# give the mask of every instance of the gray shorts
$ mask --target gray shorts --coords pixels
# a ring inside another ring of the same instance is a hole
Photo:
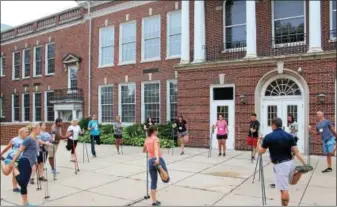
[[[188,135],[188,131],[183,131],[185,132],[178,132],[178,136],[179,138],[183,138],[184,136]]]
[[[289,182],[290,184],[292,182],[295,171],[295,165],[293,160],[289,160],[291,161],[282,162],[284,163],[275,164],[273,168],[274,169],[275,177],[275,187],[279,190],[288,190],[289,186]]]

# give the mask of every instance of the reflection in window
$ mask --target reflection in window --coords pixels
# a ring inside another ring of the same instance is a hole
[[[330,17],[330,39],[336,39],[336,0],[332,0],[330,5],[331,5],[330,10],[331,14],[330,15],[331,19]]]
[[[298,85],[293,81],[289,79],[277,79],[269,84],[265,92],[265,96],[290,96],[301,95],[301,91]]]
[[[293,116],[295,121],[297,121],[298,115],[298,110],[297,105],[288,105],[287,108],[287,115],[291,115]]]
[[[225,33],[225,49],[234,48],[246,47],[246,2],[242,0],[227,0],[229,1],[225,1],[225,23],[224,27]]]
[[[136,85],[134,84],[129,84],[127,85],[122,85],[120,89],[121,91],[121,121],[124,122],[128,122],[133,123],[135,122],[136,108],[135,95]]]
[[[221,113],[222,117],[223,115],[223,119],[227,121],[228,124],[228,106],[217,106],[217,119]]]
[[[273,15],[274,23],[274,44],[280,44],[296,42],[300,42],[304,41],[305,32],[304,27],[305,23],[304,16],[304,7],[305,1],[285,1],[280,0],[276,1],[273,1],[273,7],[274,17]]]
[[[277,106],[275,105],[269,105],[268,108],[268,126],[271,126],[272,124],[273,119],[277,117]]]
[[[160,84],[158,83],[145,83],[143,89],[144,99],[144,107],[145,119],[149,116],[151,117],[153,122],[155,123],[159,123],[160,121]]]

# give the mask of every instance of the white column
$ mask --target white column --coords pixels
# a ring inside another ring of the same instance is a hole
[[[320,52],[322,51],[321,40],[321,31],[322,33],[321,26],[321,1],[309,1],[309,48],[308,52]]]
[[[54,112],[54,119],[60,118],[58,116],[58,111],[56,109]]]
[[[194,1],[194,61],[192,62],[197,63],[204,62],[205,60],[205,51],[204,47],[206,46],[205,35],[205,4],[204,0],[197,0],[199,1]]]
[[[250,1],[246,1],[246,46],[246,57],[244,58],[253,58],[257,57],[256,46],[256,5],[255,0],[254,1],[248,0]]]
[[[189,17],[190,19],[189,12],[189,7],[190,1],[188,0],[184,0],[186,1],[182,1],[181,16],[182,17],[181,21],[181,30],[182,28],[181,35],[181,63],[184,64],[189,63],[190,61],[190,34],[189,29],[190,31]]]
[[[72,110],[72,120],[77,119],[76,110]]]

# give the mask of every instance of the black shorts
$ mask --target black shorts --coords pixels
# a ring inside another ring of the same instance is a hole
[[[117,139],[122,139],[122,135],[120,135],[114,134],[114,138]]]
[[[296,145],[299,139],[297,136],[294,136],[295,141]]]
[[[44,149],[40,150],[38,158],[37,157],[38,164],[45,163],[47,159],[48,155],[48,151],[45,150],[43,146],[40,147]]]
[[[219,140],[223,139],[227,139],[228,138],[227,134],[223,135],[218,135],[217,133],[217,139]]]

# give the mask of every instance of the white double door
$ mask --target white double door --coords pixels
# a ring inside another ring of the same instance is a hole
[[[261,134],[264,136],[272,132],[272,128],[271,127],[273,119],[277,117],[282,119],[283,127],[282,127],[285,131],[290,132],[288,126],[288,115],[292,115],[297,123],[298,125],[298,130],[297,135],[299,139],[297,144],[299,149],[303,154],[304,150],[304,114],[303,101],[299,100],[290,100],[284,101],[275,100],[271,101],[262,101],[261,126],[262,124],[261,130]]]
[[[234,101],[215,101],[211,103],[210,122],[210,128],[214,125],[215,125],[218,119],[218,114],[222,114],[228,125],[228,138],[226,142],[227,149],[235,149],[235,123],[234,116],[235,110],[234,105]],[[216,135],[216,129],[211,137],[211,142],[213,150],[214,149],[218,149],[218,143]]]

